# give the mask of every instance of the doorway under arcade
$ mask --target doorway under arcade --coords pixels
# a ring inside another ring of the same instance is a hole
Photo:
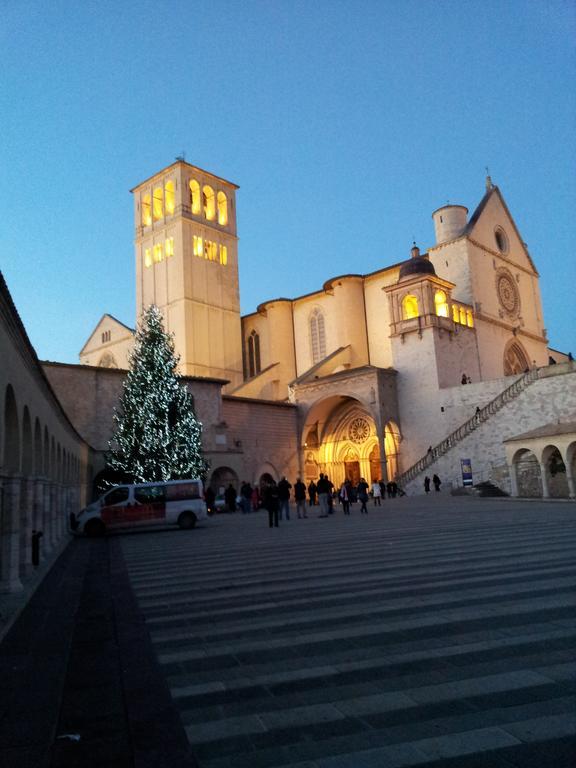
[[[306,483],[318,479],[320,472],[327,474],[337,488],[346,478],[356,485],[362,476],[369,482],[394,479],[400,472],[400,448],[401,436],[397,424],[391,420],[386,423],[383,430],[379,433],[376,420],[368,408],[361,402],[351,397],[333,396],[315,404],[308,413],[302,433],[302,442],[304,477]]]

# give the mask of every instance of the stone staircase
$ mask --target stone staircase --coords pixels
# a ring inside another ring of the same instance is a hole
[[[473,416],[451,433],[442,441],[431,449],[420,459],[397,478],[398,485],[403,488],[410,482],[448,452],[485,422],[516,398],[529,386],[538,379],[539,371],[535,368],[522,375]]]

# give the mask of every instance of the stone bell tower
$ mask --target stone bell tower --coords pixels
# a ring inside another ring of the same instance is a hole
[[[235,194],[238,187],[234,184],[177,158],[174,163],[132,189],[135,206],[135,244],[138,317],[148,305],[155,303],[163,313],[166,329],[174,334],[176,351],[180,356],[180,372],[185,375],[201,376],[228,379],[230,389],[242,382],[242,365]]]

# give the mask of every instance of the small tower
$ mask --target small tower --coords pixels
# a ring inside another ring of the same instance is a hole
[[[464,206],[458,205],[446,205],[436,210],[432,215],[434,222],[436,241],[436,245],[447,242],[461,236],[466,230],[468,209]]]
[[[242,366],[235,195],[236,185],[179,159],[174,163],[132,189],[135,206],[135,244],[138,318],[145,308],[154,302],[162,310],[167,330],[174,333],[176,351],[180,356],[180,373],[187,375],[229,379],[231,388],[242,382]]]
[[[441,387],[458,385],[463,371],[478,381],[479,371],[476,346],[474,342],[475,331],[471,307],[454,302],[451,295],[455,284],[437,276],[434,266],[426,254],[421,255],[416,245],[411,250],[411,258],[401,264],[397,283],[384,288],[390,299],[391,333],[395,369],[409,372],[409,376],[423,377]]]

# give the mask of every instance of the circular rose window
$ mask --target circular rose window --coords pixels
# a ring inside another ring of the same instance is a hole
[[[349,429],[349,436],[352,441],[356,443],[363,443],[368,437],[370,433],[370,428],[368,423],[364,418],[358,417],[351,422]]]
[[[517,286],[512,274],[505,270],[499,270],[496,280],[498,296],[500,304],[507,314],[516,316],[518,314],[520,305],[520,298]]]

